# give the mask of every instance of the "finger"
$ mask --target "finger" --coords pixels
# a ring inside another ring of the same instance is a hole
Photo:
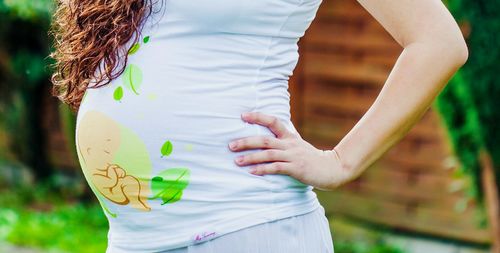
[[[243,113],[242,115],[242,119],[250,123],[254,123],[267,127],[279,138],[285,137],[289,135],[290,133],[286,127],[284,125],[278,118],[274,116],[268,115],[258,112],[249,112],[247,113]]]
[[[285,174],[290,175],[291,173],[291,167],[292,169],[291,163],[287,162],[272,162],[274,163],[263,164],[254,166],[250,168],[249,172],[256,175],[273,174]]]
[[[229,143],[229,148],[233,151],[239,151],[249,149],[256,149],[260,148],[267,149],[278,149],[283,150],[287,148],[283,141],[272,136],[250,136],[252,137],[247,137],[235,140]]]
[[[235,159],[235,161],[238,165],[243,166],[251,164],[261,163],[265,162],[282,161],[290,161],[289,157],[288,152],[282,150],[272,149],[268,149],[266,150],[249,154],[240,156]]]

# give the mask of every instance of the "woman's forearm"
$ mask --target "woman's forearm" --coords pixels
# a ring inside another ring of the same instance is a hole
[[[239,157],[235,163],[245,165],[260,163],[266,163],[253,166],[250,172],[257,175],[272,174],[288,174],[303,183],[311,185],[320,190],[328,191],[355,178],[397,142],[402,139],[427,110],[442,89],[456,71],[464,64],[468,57],[467,46],[458,25],[441,0],[357,0],[388,32],[404,49],[396,62],[379,95],[365,114],[338,144],[331,150],[321,150],[304,140],[298,135],[289,131],[276,117],[255,112],[242,115],[242,119],[250,123],[256,123],[270,128],[276,137],[261,136],[245,138],[235,141],[231,150],[236,151],[250,149],[263,148],[263,151]]]
[[[379,95],[365,114],[340,142],[333,148],[337,153],[344,168],[352,173],[353,178],[361,173],[407,134],[414,124],[418,122],[436,97],[459,67],[465,63],[468,52],[460,41],[446,43],[434,40],[435,41],[409,43],[404,49],[395,64]]]

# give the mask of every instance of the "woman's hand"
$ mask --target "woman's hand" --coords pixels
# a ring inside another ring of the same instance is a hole
[[[233,151],[241,151],[249,149],[256,149],[261,148],[266,150],[237,157],[235,161],[238,166],[254,165],[250,167],[250,173],[257,175],[272,174],[286,174],[295,178],[305,184],[311,185],[320,190],[327,191],[332,190],[338,186],[352,179],[353,173],[341,166],[341,161],[335,150],[320,150],[304,140],[297,134],[288,130],[276,117],[257,112],[243,113],[241,118],[248,123],[256,123],[267,127],[277,136],[255,136],[242,138],[229,143],[229,149]]]

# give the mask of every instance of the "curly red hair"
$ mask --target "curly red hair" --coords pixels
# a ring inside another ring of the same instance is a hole
[[[51,78],[53,84],[52,95],[56,96],[63,102],[68,104],[73,111],[77,111],[84,93],[91,80],[95,81],[94,87],[104,86],[123,73],[127,60],[127,54],[122,50],[130,50],[122,47],[130,40],[134,40],[131,45],[138,41],[142,21],[151,13],[152,7],[150,0],[66,0],[59,3],[53,16],[53,20],[50,32],[54,39],[54,50],[50,55],[55,61],[54,66],[54,72]],[[121,59],[125,64],[118,68]]]

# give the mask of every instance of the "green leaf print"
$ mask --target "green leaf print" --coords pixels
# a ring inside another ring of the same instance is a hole
[[[162,145],[161,150],[162,157],[165,156],[166,156],[170,155],[173,149],[173,146],[171,142],[169,141],[167,141]]]
[[[113,98],[118,101],[120,101],[123,96],[123,88],[120,86],[118,86],[115,90],[113,94]]]
[[[83,103],[84,102],[86,97],[88,93],[88,90],[85,90],[85,91],[80,102],[82,105]]]
[[[146,36],[143,40],[143,41],[145,44],[149,42],[150,38],[150,36]]]
[[[142,71],[138,66],[133,64],[129,64],[126,68],[123,75],[123,80],[124,86],[128,88],[134,92],[135,94],[140,95],[137,91],[142,83],[143,76]]]
[[[139,50],[140,46],[140,44],[138,43],[136,43],[129,49],[128,54],[131,55],[135,53]]]
[[[151,187],[153,196],[148,199],[154,199],[161,198],[163,201],[162,205],[169,203],[173,203],[179,201],[182,197],[183,191],[189,183],[190,177],[190,170],[186,168],[173,168],[162,171],[158,176],[153,177],[151,181]]]

